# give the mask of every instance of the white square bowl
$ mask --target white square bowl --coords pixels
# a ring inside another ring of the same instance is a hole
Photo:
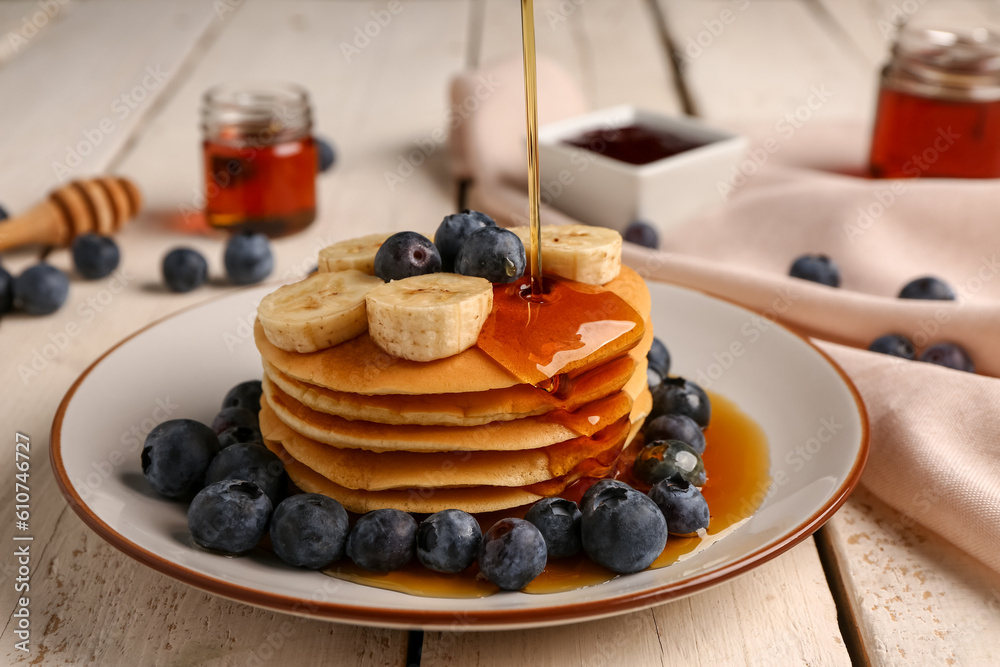
[[[642,110],[628,105],[599,110],[546,125],[539,130],[539,157],[542,201],[584,223],[607,227],[622,231],[634,220],[644,220],[663,232],[725,200],[722,184],[728,183],[733,168],[743,157],[748,143],[744,137],[712,128],[697,120]],[[643,165],[633,165],[563,142],[595,129],[615,129],[638,124],[695,140],[704,145]]]

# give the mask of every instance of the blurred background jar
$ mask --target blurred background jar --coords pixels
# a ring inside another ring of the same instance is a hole
[[[882,71],[870,160],[871,175],[882,178],[928,177],[1000,178],[1000,22],[992,11],[981,9],[959,9],[947,2],[931,2],[900,28],[888,63]]]
[[[216,228],[234,231],[260,231],[272,237],[288,235],[305,229],[316,217],[317,150],[312,135],[311,110],[307,91],[296,85],[285,83],[232,83],[214,86],[204,94],[202,111],[203,145],[205,177],[205,213],[208,224]]]

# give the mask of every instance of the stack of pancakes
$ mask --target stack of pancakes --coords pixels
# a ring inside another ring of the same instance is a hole
[[[264,366],[261,430],[267,446],[282,458],[292,481],[302,490],[332,496],[351,511],[361,513],[385,507],[426,514],[455,507],[469,512],[488,512],[525,505],[560,492],[580,477],[603,476],[638,430],[653,403],[647,387],[646,356],[652,342],[649,293],[640,276],[623,266],[619,277],[604,286],[630,304],[646,321],[645,336],[627,355],[606,359],[553,394],[523,383],[475,346],[450,358],[427,362],[408,361],[387,355],[365,334],[328,349],[310,353],[288,352],[270,344],[258,323],[254,335]]]

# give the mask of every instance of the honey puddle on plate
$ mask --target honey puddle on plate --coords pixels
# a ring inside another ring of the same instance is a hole
[[[767,441],[762,429],[734,403],[719,395],[710,393],[712,408],[712,422],[705,432],[707,447],[703,457],[708,479],[703,491],[711,512],[711,522],[704,536],[690,537],[670,536],[664,550],[649,569],[662,568],[683,560],[708,547],[734,530],[757,510],[770,485],[769,461]],[[370,573],[346,561],[323,572],[335,578],[375,587],[424,597],[465,598],[485,597],[499,591],[497,587],[479,575],[475,565],[457,575],[432,572],[415,560],[404,569],[389,573]],[[525,593],[540,594],[562,592],[603,583],[619,576],[581,555],[550,560],[544,572],[524,589]],[[524,516],[527,507],[480,517],[485,529],[502,516]],[[573,493],[565,493],[574,500]]]

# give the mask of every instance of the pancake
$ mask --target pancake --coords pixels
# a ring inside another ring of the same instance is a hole
[[[527,385],[477,392],[420,395],[412,394],[375,396],[335,391],[294,379],[265,361],[264,372],[271,382],[291,397],[313,410],[349,419],[391,424],[473,426],[498,421],[506,421],[543,414],[557,409],[574,410],[587,403],[619,391],[631,380],[638,369],[632,357],[625,355],[574,380],[570,394],[566,397]]]
[[[374,451],[506,451],[541,448],[582,435],[588,436],[601,430],[631,412],[633,400],[623,391],[587,404],[574,412],[557,411],[544,415],[475,426],[455,426],[387,425],[374,422],[354,421],[315,411],[296,401],[277,387],[265,376],[263,380],[264,398],[280,420],[296,432],[323,443],[343,448],[358,448]]]
[[[369,395],[402,394],[444,394],[479,392],[512,387],[522,382],[475,346],[448,358],[427,362],[418,362],[397,358],[381,350],[366,333],[330,348],[311,353],[298,353],[281,350],[268,341],[259,323],[255,323],[254,333],[256,345],[263,359],[289,377],[303,382],[337,391]],[[648,320],[651,304],[648,288],[635,272],[623,266],[620,276],[605,286],[631,304],[647,322],[646,333],[637,348],[652,342],[652,332]]]
[[[540,485],[525,487],[474,486],[433,489],[410,488],[381,491],[352,490],[336,484],[289,455],[280,442],[265,438],[265,445],[281,459],[292,482],[300,489],[306,492],[326,495],[337,500],[350,512],[361,513],[387,508],[398,509],[402,511],[428,514],[452,508],[474,513],[499,511],[530,504],[546,496],[557,495],[576,479],[569,477],[544,484],[548,487],[543,490]],[[627,442],[631,442],[641,427],[641,421],[632,425]]]

